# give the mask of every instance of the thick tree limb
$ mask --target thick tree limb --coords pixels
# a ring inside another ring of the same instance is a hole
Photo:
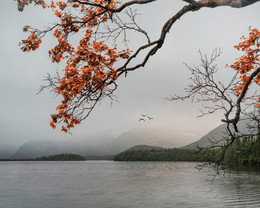
[[[185,14],[189,12],[197,11],[198,10],[204,7],[215,8],[215,7],[224,6],[228,6],[232,7],[239,8],[250,5],[256,2],[260,1],[260,0],[253,0],[249,1],[241,0],[204,0],[196,2],[197,1],[189,0],[184,0],[184,1],[189,3],[189,4],[185,6],[176,14],[166,22],[162,28],[160,37],[156,40],[151,42],[151,43],[140,47],[129,59],[124,65],[117,70],[120,75],[125,72],[125,73],[128,71],[132,71],[141,67],[144,67],[147,62],[151,56],[152,56],[161,48],[164,43],[167,34],[170,30],[173,24]],[[130,65],[131,60],[135,58],[139,53],[141,51],[150,47],[153,46],[147,53],[147,54],[141,63],[135,65],[135,66],[128,68],[129,63]],[[117,9],[112,11],[116,12],[120,11],[130,5],[135,4],[144,4],[149,3],[154,1],[156,0],[141,0],[137,1],[131,1],[124,4],[120,7]]]
[[[240,118],[241,110],[241,103],[244,98],[245,97],[249,87],[253,80],[260,72],[260,67],[259,67],[250,75],[242,91],[237,99],[236,104],[236,110],[235,115],[233,119],[230,119],[226,120],[222,119],[222,122],[231,123],[232,123],[234,127],[236,132],[238,132],[237,124]]]

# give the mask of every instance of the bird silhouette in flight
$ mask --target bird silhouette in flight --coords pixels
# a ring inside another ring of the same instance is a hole
[[[144,121],[145,122],[146,121],[145,118],[149,118],[147,119],[152,120],[153,118],[147,115],[143,114],[141,114],[142,118],[139,119],[139,123],[140,121]]]

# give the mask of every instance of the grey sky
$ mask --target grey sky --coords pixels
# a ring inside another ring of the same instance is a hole
[[[28,54],[20,51],[17,43],[27,36],[22,31],[23,25],[30,25],[34,27],[41,27],[53,22],[54,18],[48,12],[36,7],[26,7],[23,13],[18,12],[15,1],[1,1],[0,14],[1,22],[0,45],[1,69],[0,84],[0,142],[20,144],[26,141],[32,140],[49,139],[53,140],[74,139],[81,137],[88,139],[87,135],[105,132],[116,135],[122,132],[136,128],[160,129],[164,134],[175,135],[172,139],[177,145],[186,144],[198,139],[210,130],[220,124],[221,115],[209,116],[199,119],[195,118],[199,113],[198,106],[190,103],[170,102],[162,99],[176,93],[181,93],[189,75],[183,63],[194,65],[199,64],[199,49],[204,53],[210,53],[215,47],[222,47],[223,54],[219,60],[219,67],[223,69],[223,78],[228,76],[224,67],[226,63],[231,64],[239,54],[232,46],[239,41],[241,36],[248,33],[248,26],[259,28],[260,12],[260,3],[240,9],[225,7],[213,9],[204,9],[186,15],[173,25],[164,45],[158,53],[152,57],[146,67],[129,74],[126,78],[121,77],[119,81],[119,87],[116,94],[120,103],[114,103],[111,107],[109,102],[103,103],[94,110],[88,119],[79,126],[72,130],[73,135],[66,135],[58,130],[54,130],[49,126],[50,114],[54,112],[59,100],[47,92],[36,95],[44,76],[48,73],[54,74],[56,69],[62,69],[62,67],[51,63],[48,54],[48,49],[55,43],[54,39],[49,37],[45,38],[39,50]],[[178,0],[161,0],[150,5],[138,6],[139,12],[143,14],[138,17],[140,24],[155,38],[159,36],[161,24],[177,12],[185,4]],[[148,114],[155,118],[152,122],[142,123],[138,122],[141,113]],[[132,35],[133,40],[129,43],[134,47],[142,40]]]

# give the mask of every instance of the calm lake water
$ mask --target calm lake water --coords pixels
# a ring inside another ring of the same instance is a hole
[[[124,162],[102,161],[82,161],[80,162],[0,162],[0,208],[194,208],[198,207],[203,208],[219,208],[224,207],[233,208],[260,207],[260,172],[254,171],[227,171],[225,176],[222,175],[215,178],[213,185],[210,181],[214,172],[211,168],[206,168],[201,171],[196,170],[196,163],[170,162]]]

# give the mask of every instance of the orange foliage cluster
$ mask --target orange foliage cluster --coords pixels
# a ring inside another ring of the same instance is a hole
[[[244,88],[244,87],[248,80],[252,72],[259,67],[260,67],[259,61],[260,43],[260,31],[256,29],[251,29],[251,26],[250,28],[249,37],[246,37],[242,36],[243,42],[239,43],[238,45],[234,46],[237,50],[242,50],[245,54],[239,58],[232,66],[231,64],[231,68],[235,69],[240,75],[240,78],[242,82],[239,86],[236,86],[236,93],[239,95]],[[257,75],[254,79],[253,81],[257,84],[259,85],[260,83],[260,75]]]
[[[39,46],[42,41],[37,35],[37,31],[35,30],[30,31],[32,30],[30,30],[26,27],[24,27],[24,31],[26,31],[27,33],[27,31],[31,33],[28,37],[28,39],[26,40],[21,40],[23,41],[19,43],[19,46],[21,46],[21,50],[24,52],[30,52],[31,50],[34,51],[39,48]]]
[[[104,43],[104,41],[96,41],[93,36],[93,30],[97,25],[97,23],[106,22],[110,14],[107,8],[115,9],[120,2],[113,0],[100,0],[88,1],[90,0],[81,1],[86,3],[79,3],[74,0],[68,0],[64,1],[57,1],[56,4],[53,0],[49,5],[45,6],[51,9],[58,18],[60,22],[47,32],[52,32],[52,35],[57,39],[58,43],[53,49],[49,50],[49,55],[52,61],[58,63],[65,59],[67,60],[65,69],[64,70],[64,75],[60,80],[60,85],[56,88],[55,92],[62,95],[63,99],[61,104],[57,108],[57,114],[52,114],[50,125],[54,128],[56,128],[57,123],[62,122],[66,125],[62,126],[62,131],[67,132],[75,125],[80,123],[81,118],[74,115],[74,110],[70,105],[73,99],[84,96],[88,96],[88,93],[99,92],[103,90],[108,84],[113,82],[117,79],[118,75],[113,66],[119,59],[127,59],[129,56],[129,50],[118,51],[116,45],[112,46],[111,48]],[[39,31],[31,31],[27,27],[25,32],[30,32],[31,34],[28,38],[20,43],[21,49],[24,51],[28,51],[38,49],[41,39],[44,35]],[[69,35],[78,32],[84,30],[84,36],[79,42],[78,46],[75,49],[69,41]],[[74,9],[76,14],[85,14],[81,16],[73,16],[73,11]],[[94,7],[93,4],[99,5]]]
[[[41,5],[44,9],[46,6],[46,4],[44,0],[17,0],[18,7],[20,10],[21,11],[23,10],[24,6],[34,3],[34,5]]]

